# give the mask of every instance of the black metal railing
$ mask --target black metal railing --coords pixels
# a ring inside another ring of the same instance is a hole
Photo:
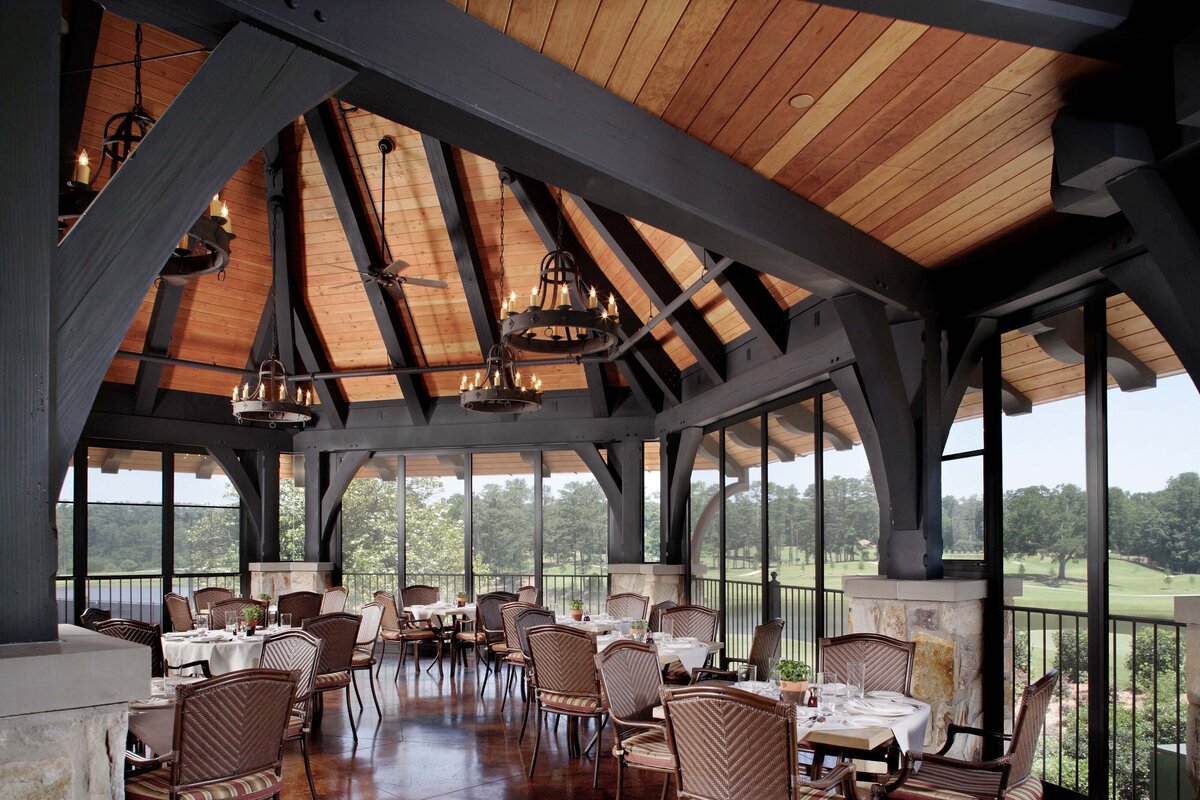
[[[1087,613],[1006,605],[1006,726],[1010,730],[1022,690],[1055,666],[1060,669],[1060,681],[1044,724],[1033,772],[1045,781],[1086,796],[1131,800],[1180,800],[1193,797],[1186,771],[1185,742],[1187,709],[1184,663],[1183,627],[1173,621],[1111,614],[1105,627],[1111,670],[1099,687],[1088,673]],[[1089,752],[1087,709],[1089,692],[1102,689],[1108,698],[1111,739],[1102,753]],[[1108,760],[1109,786],[1096,792],[1088,784],[1088,760],[1099,756]]]
[[[113,616],[162,624],[163,577],[159,574],[90,575],[87,579],[87,596],[81,607],[95,607],[109,610]],[[192,573],[174,575],[171,590],[190,598],[192,592],[200,588],[215,586],[229,589],[236,594],[240,593],[240,574],[227,572],[206,574]],[[59,576],[54,580],[59,621],[77,625],[74,580],[68,576]]]

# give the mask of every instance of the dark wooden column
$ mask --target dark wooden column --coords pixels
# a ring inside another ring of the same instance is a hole
[[[633,439],[626,439],[611,444],[608,449],[608,464],[620,478],[619,518],[614,525],[610,523],[608,557],[609,563],[639,563],[643,561],[643,537],[644,533],[643,512],[644,490],[643,442]]]
[[[315,448],[305,448],[304,454],[305,533],[304,538],[304,557],[306,561],[327,561],[329,557],[327,542],[322,538],[322,496],[328,484],[328,455]]]
[[[0,643],[55,640],[57,634],[54,577],[56,570],[56,533],[53,526],[54,504],[74,439],[61,457],[62,471],[51,474],[52,424],[55,411],[52,377],[51,284],[55,265],[59,124],[60,7],[56,4],[0,0],[0,41],[7,65],[0,77],[0,105],[8,111],[0,122],[0,150],[6,154],[5,189],[0,195],[0,274],[5,288],[0,293],[0,371],[8,383],[0,394],[0,419],[5,451],[0,461],[0,605]]]
[[[257,452],[258,464],[258,480],[260,492],[261,508],[258,554],[262,562],[280,561],[280,507],[279,474],[280,455],[278,450],[261,450]]]
[[[663,488],[660,494],[660,512],[664,534],[664,545],[661,557],[663,563],[684,564],[688,555],[686,545],[688,538],[688,504],[691,488],[691,477],[695,461],[703,436],[703,429],[694,427],[666,435],[660,445],[661,469]]]

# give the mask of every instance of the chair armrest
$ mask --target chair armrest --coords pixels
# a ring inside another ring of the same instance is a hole
[[[692,671],[691,680],[691,684],[695,684],[701,680],[718,680],[732,682],[736,682],[737,678],[736,672],[730,670],[726,670],[704,667],[697,667]]]
[[[205,678],[212,678],[208,659],[204,659],[175,665],[169,664],[163,664],[166,671],[174,670],[176,671],[190,667],[200,667],[201,671]]]
[[[798,775],[795,780],[797,789],[804,789],[827,790],[840,787],[844,797],[852,798],[856,796],[855,782],[856,778],[855,768],[851,763],[845,762],[839,764],[832,769],[822,774],[820,778],[813,779]]]
[[[947,736],[945,744],[936,754],[944,756],[953,746],[955,737],[959,734],[977,736],[984,739],[990,739],[1000,741],[1008,741],[1012,738],[1011,734],[1005,734],[953,723],[949,723],[947,730]]]
[[[170,753],[152,758],[142,757],[131,751],[125,750],[125,777],[138,775],[158,769],[170,763],[172,759]]]
[[[883,797],[902,788],[904,784],[916,771],[918,765],[921,781],[935,784],[948,791],[965,793],[974,796],[998,796],[1007,785],[1012,763],[1010,755],[984,762],[973,762],[950,758],[932,753],[907,753],[902,769],[889,783],[875,785],[873,797]]]

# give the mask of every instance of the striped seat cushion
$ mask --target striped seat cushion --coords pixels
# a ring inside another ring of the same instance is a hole
[[[539,698],[544,706],[550,708],[560,708],[575,711],[599,711],[600,707],[599,697],[579,696],[571,696],[545,691],[539,692]]]
[[[975,800],[988,795],[983,792],[975,793],[968,791],[955,791],[943,782],[934,783],[921,780],[919,772],[903,784],[899,789],[888,794],[888,798],[897,798],[897,800]],[[1043,796],[1043,788],[1041,780],[1034,776],[1030,776],[1023,781],[1010,787],[1005,796],[1009,800],[1040,800]],[[968,787],[960,786],[961,790]]]
[[[350,683],[351,679],[350,672],[345,670],[336,672],[322,674],[317,676],[314,683],[314,690],[322,690],[344,686]]]
[[[429,628],[409,628],[401,631],[399,638],[406,641],[433,639],[438,636],[438,632]]]
[[[685,666],[680,661],[676,660],[667,666],[664,676],[664,681],[668,683],[679,684],[688,684],[691,679],[691,675]]]
[[[495,642],[490,645],[490,649],[494,652],[500,654],[504,654],[508,652],[507,645],[503,642]]]
[[[481,631],[460,631],[456,634],[456,638],[461,641],[471,642],[481,644],[486,641],[486,634]]]
[[[272,769],[244,777],[212,784],[179,792],[176,796],[181,800],[255,800],[272,796],[280,790],[281,780]],[[170,770],[164,767],[155,771],[128,778],[125,784],[125,797],[137,800],[167,800],[170,796]]]
[[[627,765],[641,765],[663,769],[674,769],[675,761],[662,730],[648,730],[625,739],[613,747],[613,755],[619,758],[623,751]]]
[[[357,650],[356,648],[352,657],[352,667],[365,667],[374,665],[376,662],[371,651],[363,650]]]
[[[303,730],[305,726],[305,714],[293,710],[289,716],[288,726],[285,735],[285,739],[290,740],[298,738],[303,734]]]
[[[523,653],[518,651],[514,652],[509,652],[505,659],[510,663],[523,666],[525,662],[525,658]]]

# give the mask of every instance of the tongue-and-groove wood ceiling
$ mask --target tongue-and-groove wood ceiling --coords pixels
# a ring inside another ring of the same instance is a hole
[[[1052,215],[1050,124],[1073,80],[1106,69],[1106,64],[1080,57],[796,0],[456,0],[460,8],[838,216],[933,270],[1007,235],[1039,225]],[[348,138],[362,162],[361,186],[379,202],[380,156],[375,142],[386,134],[397,144],[388,164],[386,237],[392,256],[411,263],[408,275],[447,279],[449,289],[406,287],[418,354],[429,365],[475,363],[481,356],[420,134],[360,109],[346,109]],[[258,156],[239,171],[220,194],[232,211],[236,240],[224,283],[207,276],[188,285],[169,353],[177,358],[244,367],[271,281],[262,160]],[[303,121],[297,123],[299,184],[291,201],[300,204],[303,242],[302,293],[334,369],[386,367],[387,356]],[[499,297],[500,184],[495,164],[457,149],[454,158],[492,297]],[[80,141],[95,157],[107,117],[130,107],[133,68],[125,66],[94,71]],[[545,247],[510,194],[505,217],[505,291],[529,292]],[[585,247],[643,321],[657,311],[569,197],[565,214]],[[144,64],[145,106],[157,118],[204,60],[199,54]],[[702,266],[685,241],[634,220],[634,225],[677,282],[684,288],[701,274]],[[746,333],[747,325],[713,282],[691,300],[723,343]],[[97,65],[128,60],[133,56],[133,24],[109,12],[104,17],[96,55]],[[168,366],[161,387],[225,395],[233,381],[222,374]],[[393,378],[343,379],[341,389],[350,401],[397,399],[400,393]],[[538,370],[548,391],[586,386],[581,366],[557,366]],[[147,25],[144,56],[191,50],[192,43]],[[652,332],[678,367],[686,370],[696,360],[666,322]],[[121,348],[141,351],[153,303],[150,291]],[[773,299],[785,310],[808,295],[804,289],[764,275]],[[457,391],[457,373],[434,373],[423,378],[434,396]],[[137,363],[115,359],[106,380],[132,384]],[[1155,365],[1162,371],[1178,371],[1174,356]]]

